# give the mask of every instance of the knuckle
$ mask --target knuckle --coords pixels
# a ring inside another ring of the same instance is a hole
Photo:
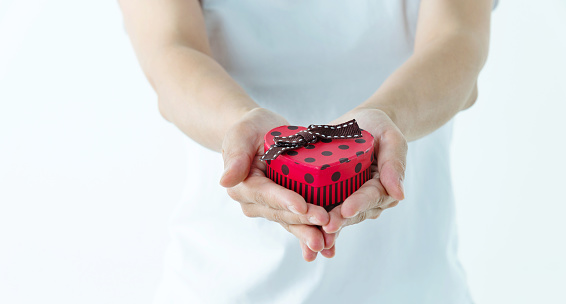
[[[289,224],[288,224],[284,222],[280,222],[279,224],[285,229],[289,232],[292,233],[290,229]]]
[[[275,210],[272,217],[272,221],[279,222],[279,223],[283,223],[284,221],[283,222],[283,217],[280,211],[279,210]]]
[[[405,138],[400,134],[401,139],[400,144],[403,152],[409,151],[408,150],[408,144]]]
[[[253,195],[253,201],[260,204],[265,205],[266,205],[268,201],[267,194],[261,191],[256,191]]]
[[[380,216],[381,212],[381,211],[378,207],[376,210],[372,211],[371,216],[370,214],[369,218],[374,220],[378,218]]]
[[[405,172],[406,168],[406,160],[404,159],[398,159],[397,163],[396,161],[397,170],[398,168],[400,172]]]
[[[405,177],[406,165],[406,161],[403,159],[399,159],[398,161],[394,163],[395,170],[399,173],[402,179],[406,178]]]
[[[385,203],[385,198],[387,197],[380,195],[377,201],[376,202],[375,206],[383,206]]]
[[[399,201],[394,201],[388,205],[387,208],[395,207],[396,206],[399,204]]]
[[[286,209],[286,207],[284,208],[278,196],[271,192],[263,191],[258,191],[256,192],[255,192],[253,197],[255,202],[275,209]]]
[[[357,215],[356,220],[357,224],[358,223],[363,221],[367,219],[367,212],[361,212]]]
[[[242,196],[239,189],[236,187],[226,188],[227,193],[232,199],[236,201],[240,201],[242,200]]]
[[[309,218],[308,220],[309,215],[302,215],[298,216],[298,222],[302,224],[309,225],[313,225],[309,220]]]
[[[371,208],[372,207],[379,206],[382,202],[384,197],[379,191],[377,188],[373,188],[368,198],[369,201],[371,202],[369,207]]]
[[[257,215],[256,213],[250,205],[251,204],[241,204],[241,208],[243,213],[246,217],[252,218],[257,217]]]
[[[372,194],[373,193],[378,191],[379,183],[380,183],[378,179],[370,179],[370,180],[366,182],[366,184],[371,187]]]
[[[369,208],[373,208],[378,206],[382,204],[384,200],[384,196],[381,190],[379,183],[380,182],[376,180],[372,180],[368,182],[372,183],[365,193],[366,198],[370,203],[368,207]]]

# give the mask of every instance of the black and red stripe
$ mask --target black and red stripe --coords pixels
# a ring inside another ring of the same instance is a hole
[[[280,185],[296,192],[303,196],[307,202],[322,206],[330,209],[337,204],[341,203],[350,195],[363,185],[368,180],[371,178],[371,172],[369,168],[347,179],[328,185],[320,187],[313,187],[308,184],[299,182],[291,179],[277,172],[268,165],[266,175],[269,178]]]

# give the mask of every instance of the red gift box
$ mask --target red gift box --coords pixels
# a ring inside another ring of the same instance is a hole
[[[278,184],[302,195],[307,202],[321,206],[329,210],[341,203],[364,183],[371,178],[370,166],[373,161],[373,137],[369,132],[359,129],[357,137],[333,138],[320,138],[304,146],[289,148],[278,152],[275,159],[266,160],[266,176]],[[264,138],[265,152],[275,145],[274,138],[285,138],[300,133],[308,128],[297,126],[280,126],[269,131]],[[335,127],[322,125],[313,127]],[[357,124],[353,122],[357,129]]]

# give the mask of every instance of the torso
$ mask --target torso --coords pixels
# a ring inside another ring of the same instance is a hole
[[[320,256],[314,263],[303,262],[298,241],[278,224],[261,218],[245,218],[238,203],[231,200],[218,183],[223,167],[220,155],[200,146],[189,139],[188,182],[185,195],[172,219],[173,242],[168,251],[164,280],[158,296],[158,303],[443,303],[470,303],[464,274],[456,258],[456,238],[449,163],[449,147],[452,121],[423,139],[410,143],[405,185],[407,198],[398,206],[384,212],[380,218],[345,228],[338,239],[336,257],[329,259]],[[308,0],[304,1],[204,0],[203,9],[214,57],[260,105],[282,114],[294,125],[326,123],[359,104],[372,94],[386,78],[412,54],[419,1],[340,1]]]

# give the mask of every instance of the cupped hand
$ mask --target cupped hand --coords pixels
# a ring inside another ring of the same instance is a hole
[[[384,111],[377,109],[355,109],[334,122],[345,121],[355,117],[359,126],[374,136],[374,161],[371,166],[372,178],[365,183],[339,206],[335,208],[329,213],[330,217],[328,224],[321,226],[326,233],[337,233],[344,227],[358,223],[368,219],[377,219],[385,209],[396,206],[400,200],[404,200],[404,191],[403,182],[405,174],[406,158],[408,146],[404,136],[388,115]]]
[[[305,261],[313,261],[319,252],[328,257],[333,256],[335,235],[323,231],[319,227],[328,224],[330,217],[326,210],[322,207],[306,203],[302,196],[275,183],[265,175],[266,165],[260,158],[264,151],[264,135],[271,129],[288,123],[283,117],[263,108],[256,108],[246,114],[227,132],[222,145],[222,152],[225,170],[219,183],[226,188],[230,197],[240,203],[243,213],[249,217],[262,217],[280,224],[299,239]]]

